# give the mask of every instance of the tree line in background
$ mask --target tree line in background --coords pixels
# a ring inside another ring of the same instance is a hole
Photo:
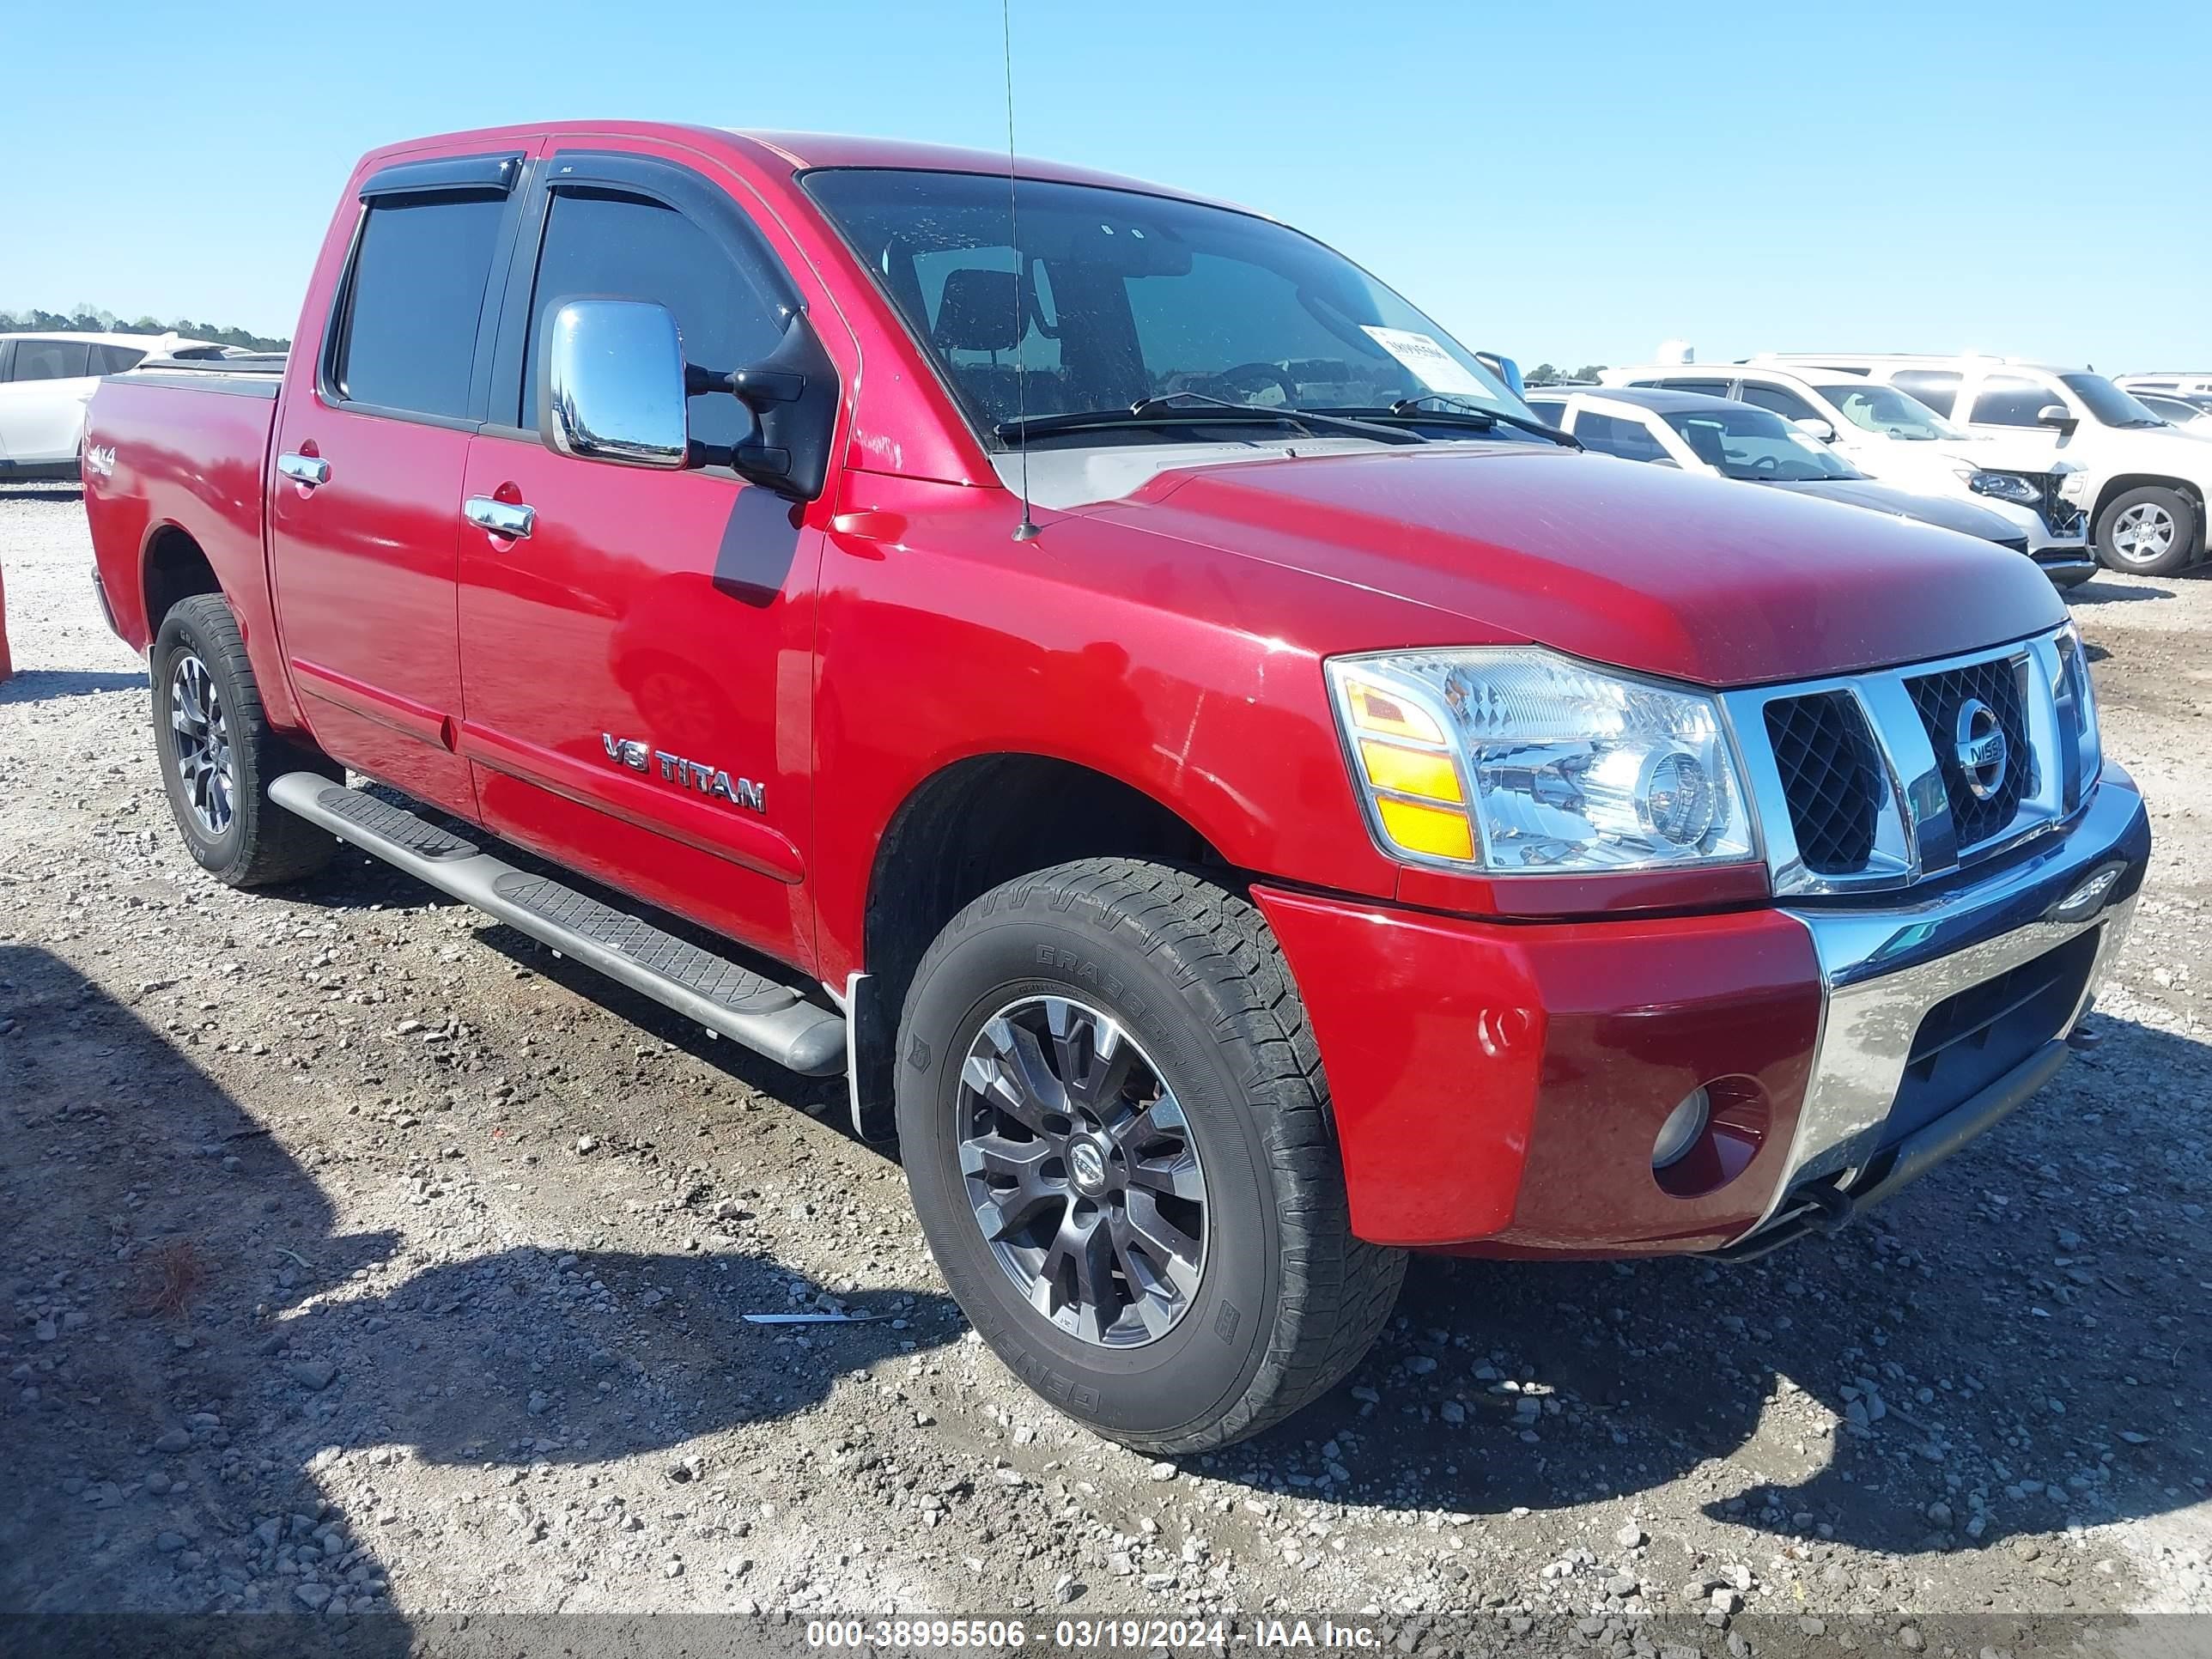
[[[1586,365],[1570,373],[1547,362],[1539,364],[1524,375],[1524,384],[1534,386],[1556,384],[1565,381],[1595,381],[1606,365]]]
[[[0,331],[49,333],[79,332],[115,332],[157,335],[171,332],[197,340],[264,351],[288,350],[289,340],[261,336],[234,327],[222,327],[183,318],[164,322],[147,314],[129,321],[106,309],[80,304],[72,313],[60,313],[35,309],[21,313],[0,312]]]

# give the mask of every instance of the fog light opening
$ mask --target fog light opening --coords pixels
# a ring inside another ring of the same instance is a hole
[[[1771,1105],[1760,1084],[1747,1075],[1716,1077],[1692,1090],[1671,1109],[1658,1127],[1651,1150],[1653,1179],[1662,1190],[1679,1199],[1699,1199],[1719,1189],[1742,1174],[1757,1158],[1766,1139],[1771,1120]]]
[[[1652,1166],[1656,1172],[1675,1165],[1692,1151],[1710,1125],[1711,1104],[1708,1089],[1701,1085],[1685,1097],[1663,1121],[1652,1148]]]

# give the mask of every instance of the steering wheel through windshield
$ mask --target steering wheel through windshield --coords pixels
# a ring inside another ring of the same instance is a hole
[[[1270,384],[1280,390],[1284,407],[1295,407],[1298,400],[1297,384],[1281,367],[1268,362],[1253,362],[1232,366],[1213,374],[1189,373],[1171,375],[1169,391],[1188,391],[1240,402],[1251,402],[1249,392],[1255,388],[1253,383]]]

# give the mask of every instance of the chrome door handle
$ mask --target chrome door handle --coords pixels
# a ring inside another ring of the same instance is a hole
[[[508,503],[491,497],[475,496],[466,499],[464,507],[465,517],[472,524],[491,534],[508,539],[526,538],[532,534],[535,520],[535,509],[527,505]]]
[[[295,482],[312,489],[326,483],[331,476],[328,461],[317,457],[289,452],[280,453],[276,463],[278,472]]]

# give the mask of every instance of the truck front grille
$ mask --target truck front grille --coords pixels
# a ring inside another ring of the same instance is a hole
[[[2025,657],[1989,659],[1944,672],[1909,679],[1905,683],[1940,765],[1959,848],[1966,852],[2005,831],[2035,782],[2035,758],[2027,732],[2021,683],[2027,671]],[[1959,723],[1962,712],[1978,703],[1991,711],[2006,741],[2007,763],[1995,790],[1979,794],[1960,754]]]
[[[2079,668],[2073,635],[2060,629],[2026,641],[1945,659],[1822,681],[1725,693],[1723,699],[1746,761],[1777,893],[1784,895],[1900,887],[1990,856],[2039,829],[2063,823],[2081,807],[2094,774],[2094,722],[2086,720],[2074,693]],[[1991,745],[1962,750],[1962,737],[1985,738],[1992,730],[2002,735],[2002,765],[1994,764]]]
[[[1847,692],[1833,691],[1769,702],[1765,710],[1766,726],[1802,859],[1808,869],[1827,876],[1862,870],[1874,848],[1881,794],[1879,764],[1863,714]]]

